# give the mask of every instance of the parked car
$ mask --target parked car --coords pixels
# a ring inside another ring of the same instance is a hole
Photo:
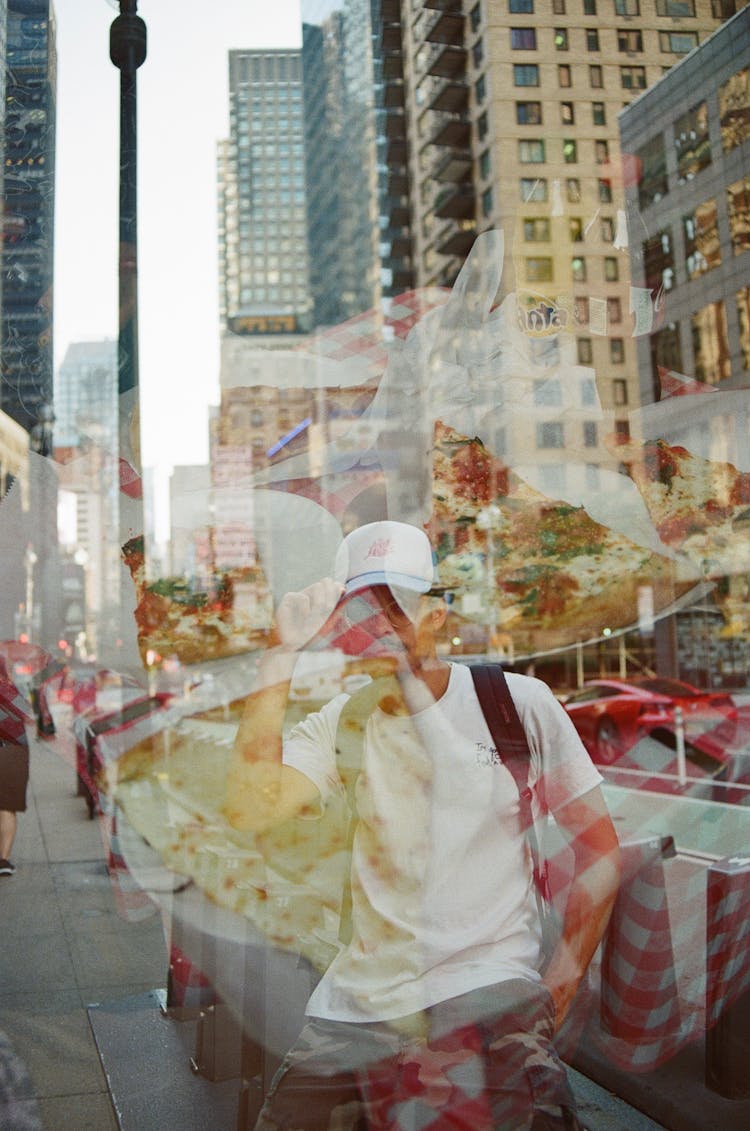
[[[737,711],[731,696],[722,692],[706,692],[678,680],[655,677],[632,680],[603,679],[591,681],[565,698],[564,706],[594,761],[601,764],[620,763],[625,755],[643,738],[651,736],[672,749],[676,747],[676,708],[682,709],[688,760],[697,764],[713,758],[716,773],[723,767],[722,753],[710,739],[710,734],[727,721],[736,718]],[[714,766],[704,765],[701,772],[714,777]]]

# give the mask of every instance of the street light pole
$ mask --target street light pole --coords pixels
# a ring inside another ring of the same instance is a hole
[[[120,71],[120,165],[119,232],[118,412],[118,477],[121,490],[118,497],[118,515],[119,541],[143,533],[143,512],[139,479],[134,490],[127,488],[135,471],[137,477],[141,471],[138,401],[139,374],[138,369],[137,168],[137,71],[147,57],[147,26],[137,14],[137,0],[119,0],[119,13],[110,27],[110,60]],[[124,644],[133,637],[133,585],[125,570],[121,565],[117,636],[117,667],[137,664],[137,654]]]
[[[110,60],[120,71],[120,183],[119,206],[119,301],[118,370],[120,454],[131,449],[129,405],[123,402],[123,395],[133,393],[136,399],[139,381],[138,366],[137,229],[137,70],[145,60],[147,52],[146,24],[137,14],[137,0],[119,0],[120,13],[112,23],[110,31]],[[139,463],[138,439],[136,435],[132,440],[135,457]]]

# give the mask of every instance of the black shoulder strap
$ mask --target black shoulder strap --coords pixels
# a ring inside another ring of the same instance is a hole
[[[505,766],[511,773],[518,789],[524,826],[527,827],[531,819],[530,807],[532,796],[528,781],[531,755],[526,734],[509,690],[503,669],[499,664],[472,665],[470,669],[478,700],[497,750]]]
[[[549,881],[546,865],[542,859],[534,822],[531,804],[533,796],[529,783],[529,772],[531,761],[531,753],[527,737],[511,695],[502,667],[498,664],[471,665],[470,669],[478,700],[497,751],[506,767],[513,776],[519,795],[521,825],[525,833],[531,854],[537,897],[541,896],[545,903],[550,899]],[[540,905],[540,915],[544,911]]]

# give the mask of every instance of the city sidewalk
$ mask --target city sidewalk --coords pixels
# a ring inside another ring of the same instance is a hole
[[[27,1069],[46,1131],[235,1131],[238,1080],[214,1084],[191,1074],[188,1062],[194,1043],[194,1023],[163,1017],[158,1004],[166,982],[168,959],[161,919],[157,913],[138,922],[127,922],[118,913],[97,821],[89,821],[84,800],[75,796],[75,771],[60,753],[61,741],[33,741],[28,811],[20,817],[14,856],[18,871],[14,877],[0,879],[0,1025]],[[571,1074],[584,1122],[591,1131],[659,1131],[659,1125],[576,1072]]]

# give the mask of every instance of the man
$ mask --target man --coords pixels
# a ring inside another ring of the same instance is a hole
[[[17,813],[26,811],[26,796],[29,777],[29,753],[24,721],[29,714],[10,678],[4,661],[0,656],[0,877],[14,876],[15,866],[10,859],[17,829]]]
[[[424,533],[406,524],[378,521],[348,534],[338,555],[342,581],[326,580],[281,601],[273,645],[260,666],[260,685],[248,701],[237,740],[226,810],[233,826],[263,831],[298,813],[314,819],[341,787],[336,757],[337,730],[346,697],[338,697],[281,738],[293,666],[300,650],[332,635],[347,652],[364,654],[370,667],[395,674],[395,685],[366,721],[351,864],[351,940],[334,959],[309,1000],[307,1025],[276,1076],[257,1128],[334,1129],[344,1117],[364,1119],[369,1128],[449,1127],[513,1129],[577,1126],[565,1073],[551,1045],[552,1034],[561,1024],[606,925],[618,884],[619,860],[616,836],[599,789],[600,779],[564,712],[543,683],[511,674],[507,680],[533,755],[528,775],[538,815],[542,796],[572,848],[576,866],[559,941],[541,976],[540,927],[527,840],[519,819],[518,788],[494,745],[467,667],[448,663],[437,655],[436,638],[446,616],[445,602],[434,595],[432,552]]]

